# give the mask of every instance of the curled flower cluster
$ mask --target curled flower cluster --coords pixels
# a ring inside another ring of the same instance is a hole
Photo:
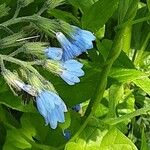
[[[67,39],[65,35],[61,32],[57,32],[56,35],[56,37],[60,44],[62,49],[53,47],[48,48],[49,53],[53,53],[53,55],[48,55],[48,58],[52,58],[56,57],[56,59],[59,53],[59,57],[62,53],[62,56],[58,58],[61,59],[59,60],[65,61],[73,58],[80,55],[81,53],[85,52],[89,49],[92,49],[93,47],[93,43],[91,42],[95,40],[95,36],[89,31],[83,30],[77,27],[73,26],[71,26],[72,30],[72,33],[70,33],[70,37]],[[55,52],[55,56],[54,55]]]
[[[47,59],[42,64],[44,68],[55,74],[63,79],[67,84],[72,85],[80,82],[80,77],[84,76],[84,71],[82,70],[83,64],[78,61],[73,59],[75,57],[88,50],[94,47],[92,41],[95,41],[95,36],[90,32],[79,28],[74,26],[70,26],[71,28],[70,32],[68,37],[61,32],[56,32],[56,38],[60,44],[61,47],[46,47],[46,43],[42,43],[38,42],[34,43],[33,42],[27,43],[21,48],[27,53],[33,54],[40,58],[40,59],[44,57]],[[37,108],[40,114],[44,117],[47,126],[49,123],[52,129],[54,129],[57,127],[58,122],[62,123],[65,122],[65,112],[67,112],[67,108],[65,104],[56,91],[53,86],[50,82],[46,80],[32,68],[28,68],[30,69],[25,73],[27,78],[25,82],[20,79],[18,75],[4,68],[2,73],[9,86],[14,88],[20,91],[22,90],[35,97],[36,101]],[[68,133],[67,136],[68,139]]]

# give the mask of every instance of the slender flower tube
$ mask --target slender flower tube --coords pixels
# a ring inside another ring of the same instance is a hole
[[[80,81],[79,77],[84,76],[84,71],[82,70],[83,64],[82,64],[76,60],[71,59],[71,60],[66,61],[64,62],[51,60],[47,60],[44,66],[45,68],[53,73],[54,73],[60,76],[64,81],[70,85],[74,85],[75,83],[79,83]]]
[[[73,26],[71,26],[73,30],[72,29],[72,33],[70,33],[70,37],[68,38],[66,38],[66,37],[63,33],[59,32],[56,33],[56,37],[59,42],[60,43],[63,50],[62,59],[64,61],[69,60],[67,59],[71,59],[79,55],[83,52],[85,52],[89,49],[92,49],[93,48],[93,44],[92,41],[94,41],[96,39],[94,35],[89,31],[83,30],[77,27]]]

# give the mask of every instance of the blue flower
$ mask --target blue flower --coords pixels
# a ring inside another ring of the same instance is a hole
[[[46,91],[41,91],[36,98],[36,101],[38,110],[40,113],[45,119],[46,125],[50,124],[51,128],[54,129],[57,127],[57,123],[60,122],[62,123],[66,121],[65,120],[64,112],[67,112],[67,109],[65,104],[62,100],[56,93],[50,91],[44,90]]]
[[[81,104],[78,104],[74,106],[73,105],[72,109],[77,112],[79,112],[81,108]]]
[[[61,48],[53,47],[48,47],[45,51],[46,56],[51,59],[56,60],[61,60],[63,51]]]
[[[71,132],[67,129],[66,128],[63,132],[64,137],[67,141],[68,140],[71,138]]]
[[[88,48],[89,49],[93,48],[93,43],[91,42],[95,40],[95,36],[89,31],[83,30],[77,27],[73,26],[70,26],[73,28],[73,32],[71,33],[70,34],[70,38],[67,39],[63,33],[59,32],[56,33],[56,37],[58,41],[59,41],[61,45],[63,50],[62,59],[64,61],[68,60],[69,59],[73,58],[79,55],[83,52],[86,52]]]
[[[79,83],[80,81],[79,77],[83,76],[84,75],[84,71],[81,69],[83,66],[83,64],[82,64],[76,60],[70,59],[72,60],[65,61],[67,62],[62,62],[61,65],[61,70],[59,74],[62,79],[70,85],[74,85],[75,83]]]
[[[75,26],[73,26],[71,27],[75,30],[74,31],[71,35],[74,40],[71,41],[72,43],[73,44],[80,48],[81,51],[84,52],[88,49],[92,49],[93,47],[93,45],[92,40],[93,42],[96,38],[90,31],[84,30],[81,29]]]

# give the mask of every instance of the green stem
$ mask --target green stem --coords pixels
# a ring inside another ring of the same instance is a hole
[[[142,108],[137,110],[133,112],[122,116],[112,120],[110,118],[107,120],[105,120],[105,123],[112,125],[114,125],[122,122],[127,120],[136,116],[138,116],[142,114],[146,114],[149,110],[150,112],[150,107],[146,107],[148,108]]]
[[[132,31],[132,25],[128,24],[130,25],[126,26],[125,31],[125,33],[123,37],[123,47],[122,48],[125,53],[129,56],[130,50],[131,41]]]
[[[17,8],[14,15],[12,19],[16,18],[19,14],[21,8],[17,6]]]
[[[76,139],[84,129],[95,112],[103,96],[103,94],[105,90],[107,82],[107,77],[109,73],[113,63],[117,58],[121,52],[122,44],[122,37],[124,33],[125,29],[120,29],[122,30],[119,30],[115,37],[114,42],[110,51],[111,51],[111,52],[108,57],[105,64],[104,65],[101,72],[99,76],[100,78],[97,88],[96,93],[94,93],[94,97],[91,100],[89,104],[85,114],[84,119],[85,120],[80,128],[76,134],[72,137],[71,141]]]
[[[30,70],[30,71],[34,73],[38,76],[41,76],[39,73],[32,65],[39,65],[43,63],[44,62],[40,61],[27,62],[17,59],[7,55],[4,55],[0,54],[0,59],[4,59],[3,60],[11,62],[19,65],[25,68]]]
[[[34,15],[30,16],[22,17],[17,18],[13,18],[7,21],[0,24],[0,26],[5,26],[5,27],[21,22],[29,22],[35,20],[35,19]]]
[[[12,57],[22,52],[23,52],[23,48],[21,48],[23,47],[19,48],[15,51],[8,55],[11,57]]]

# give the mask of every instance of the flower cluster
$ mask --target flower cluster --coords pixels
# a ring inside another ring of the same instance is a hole
[[[93,48],[93,41],[95,40],[95,36],[90,32],[79,28],[74,26],[70,26],[71,30],[68,34],[60,32],[54,32],[57,39],[61,47],[46,47],[47,43],[35,42],[28,42],[23,45],[17,52],[17,54],[20,50],[28,54],[36,55],[36,58],[43,59],[41,65],[49,71],[62,78],[67,84],[72,85],[80,82],[80,77],[84,76],[84,71],[82,70],[83,64],[73,58],[78,56],[82,53],[87,51],[89,49]],[[24,72],[25,77],[24,81],[20,79],[19,75],[14,73],[9,70],[3,68],[2,74],[12,90],[14,88],[20,91],[22,90],[35,97],[36,101],[37,108],[39,112],[45,119],[46,125],[50,124],[51,128],[54,129],[57,127],[58,122],[62,123],[65,122],[65,112],[67,112],[67,108],[64,102],[60,97],[54,88],[53,85],[37,72],[35,68],[29,67]],[[69,139],[69,134],[65,132],[64,133],[67,139]],[[76,108],[79,112],[79,107]]]
[[[83,30],[77,27],[73,26],[71,26],[72,30],[72,33],[70,33],[70,37],[67,39],[65,35],[61,32],[57,32],[56,35],[56,37],[59,42],[61,46],[61,50],[60,48],[56,48],[52,47],[48,48],[49,51],[58,51],[55,53],[61,53],[62,55],[62,57],[58,57],[63,61],[65,61],[73,58],[80,55],[81,53],[85,52],[89,49],[92,49],[93,47],[93,43],[91,42],[95,40],[95,36],[90,32],[85,30]],[[52,58],[50,55],[49,58]],[[57,55],[56,56],[57,58]]]

